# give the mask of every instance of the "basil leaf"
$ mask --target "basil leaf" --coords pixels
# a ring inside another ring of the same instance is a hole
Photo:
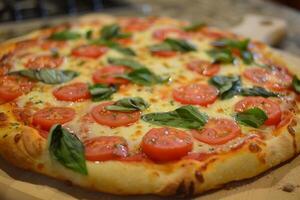
[[[121,53],[125,55],[131,56],[135,56],[136,54],[131,48],[127,47],[115,46],[116,47],[112,47],[112,48]]]
[[[266,114],[262,109],[255,107],[253,108],[251,108],[242,112],[237,113],[235,117],[236,121],[243,125],[257,128],[264,124],[264,123],[268,118]]]
[[[108,60],[109,63],[113,65],[122,65],[127,67],[131,67],[130,68],[135,70],[136,69],[145,68],[145,66],[136,61],[132,59],[124,58],[113,58],[109,57]]]
[[[241,81],[239,76],[213,76],[208,82],[218,88],[219,92],[219,95],[221,99],[228,99],[240,93],[241,87]]]
[[[195,51],[197,50],[195,46],[187,41],[182,39],[176,39],[166,38],[163,43],[159,44],[153,45],[149,47],[150,51],[154,52],[161,51],[173,51],[186,52]]]
[[[166,43],[162,43],[160,44],[156,44],[149,47],[149,50],[152,52],[169,51],[174,51],[171,46],[172,45],[170,45]]]
[[[104,40],[108,40],[114,38],[119,34],[120,30],[120,26],[117,24],[110,24],[112,25],[107,25],[102,28],[101,31],[101,38],[106,39]]]
[[[116,77],[119,77],[124,78],[133,82],[134,83],[141,85],[150,85],[162,83],[168,82],[169,78],[170,77],[164,78],[163,78],[155,74],[148,69],[146,68],[142,68],[133,71],[127,74],[123,75],[119,75]]]
[[[125,55],[131,56],[135,56],[136,54],[133,50],[127,47],[123,47],[118,43],[113,41],[101,39],[97,39],[99,40],[94,40],[89,43],[97,45],[103,45],[115,50]]]
[[[253,55],[250,51],[246,50],[241,52],[241,56],[245,64],[249,65],[250,64],[254,62],[254,60]]]
[[[189,105],[186,106],[183,106],[178,108],[173,111],[167,112],[162,112],[152,113],[146,114],[142,116],[142,120],[149,123],[157,125],[168,126],[183,128],[192,129],[199,129],[203,127],[206,123],[209,117],[205,114],[200,112],[199,111],[196,107]]]
[[[71,31],[65,30],[66,31],[57,32],[52,34],[49,38],[49,39],[56,40],[75,40],[80,38],[82,36],[79,33]]]
[[[141,98],[139,97],[134,97],[132,98],[124,98],[117,101],[112,105],[106,106],[106,110],[119,111],[125,112],[129,112],[143,110],[147,109],[149,106],[149,104]]]
[[[255,86],[251,87],[253,88],[242,88],[241,91],[241,95],[244,96],[254,96],[271,97],[278,97],[279,95],[279,94],[269,91],[261,87]]]
[[[212,49],[208,51],[207,50],[207,54],[211,57],[213,58],[213,62],[216,63],[222,63],[226,64],[229,63],[233,63],[234,59],[233,55],[232,54],[231,50],[227,49]]]
[[[293,77],[292,83],[293,89],[298,93],[300,93],[300,81],[296,75]]]
[[[31,69],[15,71],[10,73],[11,74],[15,74],[29,78],[33,80],[41,81],[42,82],[48,84],[58,84],[62,83],[67,82],[73,79],[79,75],[77,72],[69,70],[62,70],[62,71],[54,69],[49,69],[46,68],[42,69]]]
[[[117,92],[117,88],[114,86],[109,86],[101,84],[96,84],[94,85],[89,86],[89,91],[92,97],[92,101],[96,102],[99,101],[109,99],[113,93]]]
[[[85,35],[86,39],[91,39],[93,34],[93,31],[92,30],[88,30]]]
[[[206,24],[202,22],[197,22],[199,23],[194,23],[190,25],[183,28],[183,30],[187,31],[188,32],[193,32],[198,30],[206,26]]]
[[[65,129],[60,125],[55,125],[51,128],[49,138],[49,149],[50,155],[52,158],[56,160],[65,167],[70,169],[81,174],[86,175],[88,174],[84,153],[84,146],[80,140],[73,134],[71,133],[66,129]]]

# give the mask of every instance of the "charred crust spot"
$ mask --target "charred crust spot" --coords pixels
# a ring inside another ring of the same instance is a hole
[[[15,135],[14,139],[15,143],[18,143],[22,136],[23,135],[19,133]]]
[[[193,181],[191,181],[189,185],[187,196],[192,196],[194,193],[195,189],[195,185]]]
[[[40,163],[38,165],[37,163],[37,168],[38,170],[42,170],[44,168],[44,164]]]
[[[289,125],[287,127],[288,132],[293,135],[295,135],[295,129],[294,131],[293,126]]]
[[[250,152],[255,153],[257,153],[261,151],[261,149],[259,145],[255,143],[253,143],[253,142],[249,144],[249,148]]]
[[[196,170],[195,175],[196,180],[200,183],[203,183],[204,182],[204,178],[202,174],[201,170]]]
[[[176,195],[182,195],[186,194],[186,190],[184,181],[181,181],[176,190]]]
[[[3,122],[7,121],[8,118],[6,114],[2,112],[0,112],[0,123]]]

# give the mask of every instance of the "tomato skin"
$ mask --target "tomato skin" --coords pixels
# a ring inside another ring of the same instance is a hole
[[[122,137],[116,136],[100,136],[93,138],[89,139],[84,142],[85,150],[85,156],[87,160],[94,161],[104,161],[116,159],[126,157],[128,156],[128,148],[126,140]]]
[[[51,68],[56,68],[60,66],[63,62],[63,58],[59,57],[54,57],[50,55],[42,55],[44,56],[39,56],[29,59],[25,66],[30,69],[34,69]]]
[[[90,45],[82,45],[84,46],[80,46],[72,50],[71,54],[76,57],[83,57],[88,58],[95,59],[101,56],[107,52],[108,50],[108,48],[104,46]]]
[[[75,116],[75,112],[72,108],[64,107],[48,107],[38,111],[33,115],[32,124],[44,130],[50,130],[51,127],[55,124],[63,124],[72,120]]]
[[[153,22],[153,20],[149,19],[133,18],[130,19],[125,22],[124,29],[125,32],[134,32],[138,31],[139,32],[147,30],[151,25]]]
[[[174,90],[173,91],[173,98],[177,101],[184,104],[188,104],[206,106],[213,103],[217,98],[218,94],[218,90],[214,87],[206,84],[200,84],[194,83],[196,84],[185,85],[187,86],[182,86]]]
[[[245,71],[244,71],[243,75],[244,77],[252,82],[261,86],[262,85],[266,87],[274,90],[279,91],[285,90],[289,88],[292,82],[292,78],[288,71],[284,68],[276,67],[271,68],[273,69],[266,69],[259,67],[253,67],[255,68],[250,68]]]
[[[122,78],[115,77],[116,75],[120,75],[124,74],[130,70],[126,67],[122,66],[106,66],[108,67],[101,68],[97,70],[93,73],[93,80],[95,83],[114,84],[128,84],[129,82],[130,81]]]
[[[78,101],[88,99],[90,98],[90,94],[88,89],[88,85],[86,83],[76,82],[78,83],[74,83],[67,85],[63,86],[53,91],[53,95],[57,98],[56,99],[64,101]]]
[[[285,111],[283,111],[281,115],[281,120],[277,125],[276,127],[279,128],[283,127],[290,123],[292,120],[294,116],[294,115],[291,111],[287,110]]]
[[[152,52],[152,55],[165,58],[173,57],[177,55],[177,52],[175,51],[155,51],[157,52]]]
[[[165,162],[179,159],[187,154],[192,150],[193,144],[191,136],[185,132],[177,129],[171,128],[153,128],[144,135],[141,145],[142,151],[150,158],[155,161]]]
[[[279,123],[281,118],[281,110],[279,104],[269,99],[261,97],[247,97],[236,103],[235,107],[235,111],[237,112],[241,112],[250,108],[257,107],[265,111],[268,117],[264,124],[267,125],[275,125]]]
[[[158,29],[153,32],[152,37],[155,39],[162,41],[169,37],[174,35],[177,38],[187,38],[187,33],[177,28],[165,28],[161,29]]]
[[[206,124],[203,129],[199,131],[197,130],[192,130],[191,132],[193,136],[193,137],[202,142],[212,145],[219,145],[224,144],[240,135],[241,131],[238,125],[233,121],[229,119],[209,119],[209,120]]]
[[[220,65],[219,64],[215,64],[205,60],[195,60],[191,62],[190,61],[187,65],[187,68],[192,71],[194,71],[202,75],[207,76],[212,76],[218,73],[220,69]]]
[[[65,41],[58,41],[48,40],[44,40],[43,42],[42,40],[40,47],[45,50],[54,49],[56,48],[59,49],[63,48],[67,46],[67,42]]]
[[[114,103],[112,102],[106,102],[98,105],[93,108],[92,107],[91,114],[92,116],[96,122],[102,125],[108,126],[113,128],[116,127],[124,126],[128,126],[134,123],[139,120],[141,114],[140,111],[128,112],[110,111],[105,109],[106,106],[111,105]]]

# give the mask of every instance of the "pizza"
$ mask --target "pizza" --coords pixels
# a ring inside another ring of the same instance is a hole
[[[290,65],[279,55],[263,43],[249,39],[199,23],[194,24],[165,17],[149,17],[145,18],[101,16],[81,17],[75,22],[36,31],[25,36],[1,43],[0,76],[0,155],[16,166],[72,183],[86,188],[108,193],[124,195],[135,194],[182,195],[194,195],[223,185],[229,182],[253,177],[297,155],[300,149],[299,102],[300,82],[298,69]]]

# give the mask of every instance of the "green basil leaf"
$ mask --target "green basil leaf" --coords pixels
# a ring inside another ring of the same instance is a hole
[[[172,45],[170,45],[166,43],[159,43],[161,44],[156,44],[149,47],[150,51],[153,52],[168,51],[174,51],[171,46]]]
[[[149,47],[150,51],[154,52],[161,51],[173,51],[186,52],[195,51],[197,50],[195,46],[187,41],[182,39],[176,39],[166,38],[163,43],[159,44],[153,45]]]
[[[242,41],[237,40],[225,39],[222,39],[215,41],[211,43],[212,46],[220,48],[235,48],[241,50],[241,51],[248,50],[248,46],[250,41],[249,39],[241,40]]]
[[[188,32],[193,32],[198,30],[206,26],[206,24],[202,22],[196,22],[198,23],[194,23],[190,25],[183,28],[183,30],[187,31]]]
[[[185,106],[183,106],[178,108],[173,111],[167,112],[162,112],[152,113],[146,114],[142,116],[142,120],[149,123],[157,125],[168,126],[183,128],[192,129],[199,129],[203,127],[206,123],[208,119],[208,116],[204,113],[199,112],[199,111],[196,107],[189,105]]]
[[[296,75],[293,77],[292,85],[294,90],[298,93],[300,93],[300,81]]]
[[[136,61],[132,59],[124,58],[115,58],[109,57],[108,60],[109,63],[113,65],[122,65],[127,67],[131,67],[130,68],[135,70],[136,69],[146,68],[145,67],[145,66]]]
[[[55,125],[51,128],[49,136],[49,148],[50,156],[54,159],[56,160],[65,167],[70,169],[81,174],[86,175],[88,174],[84,153],[84,146],[80,140],[73,134],[71,133],[66,129],[65,129],[60,125]]]
[[[89,43],[97,45],[103,45],[115,50],[125,55],[131,56],[135,56],[136,54],[132,49],[127,47],[123,47],[118,43],[113,41],[101,39],[97,39],[99,40],[94,40]]]
[[[113,93],[117,92],[117,88],[114,86],[109,86],[101,84],[97,84],[89,86],[89,91],[92,97],[92,101],[96,102],[99,101],[103,100],[110,99],[112,94],[115,94]]]
[[[271,97],[277,97],[280,95],[277,93],[275,93],[267,90],[261,87],[255,86],[251,87],[253,88],[242,88],[241,91],[241,95],[244,96],[254,96]]]
[[[165,83],[169,81],[169,77],[164,78],[157,75],[150,71],[150,70],[146,68],[142,68],[133,71],[127,74],[123,75],[118,75],[117,77],[125,78],[126,79],[132,81],[132,82],[140,85],[144,85],[149,86],[154,84],[158,84]]]
[[[241,87],[241,81],[239,76],[223,76],[219,75],[221,76],[215,76],[210,79],[209,82],[211,84],[218,88],[219,92],[219,95],[221,99],[227,99],[231,98],[236,95],[240,93]]]
[[[134,97],[130,98],[124,98],[117,101],[112,105],[106,106],[106,110],[119,111],[125,112],[140,111],[147,109],[149,106],[149,104],[141,98],[139,97]]]
[[[91,39],[92,37],[93,31],[92,30],[88,30],[85,35],[86,39]]]
[[[107,40],[109,40],[116,37],[120,32],[120,26],[117,24],[110,24],[112,25],[107,25],[102,28],[101,31],[101,38]]]
[[[77,72],[69,70],[63,70],[49,69],[46,68],[42,69],[31,69],[15,71],[10,73],[11,74],[15,74],[29,78],[33,80],[41,81],[42,82],[48,84],[58,84],[62,83],[67,82],[73,79],[79,75]]]
[[[233,55],[232,54],[231,50],[227,49],[212,49],[208,51],[207,50],[207,54],[211,57],[213,58],[213,62],[216,63],[225,63],[223,64],[233,63],[234,59]]]
[[[255,107],[253,108],[251,108],[242,112],[237,113],[235,117],[236,121],[243,125],[257,128],[264,124],[264,123],[268,118],[266,114],[262,109]]]
[[[243,51],[241,53],[241,58],[243,59],[244,63],[248,65],[254,62],[253,54],[249,51],[247,50]]]
[[[75,40],[80,38],[82,36],[79,33],[71,31],[65,30],[66,31],[57,32],[52,34],[49,38],[49,39],[56,40]]]

